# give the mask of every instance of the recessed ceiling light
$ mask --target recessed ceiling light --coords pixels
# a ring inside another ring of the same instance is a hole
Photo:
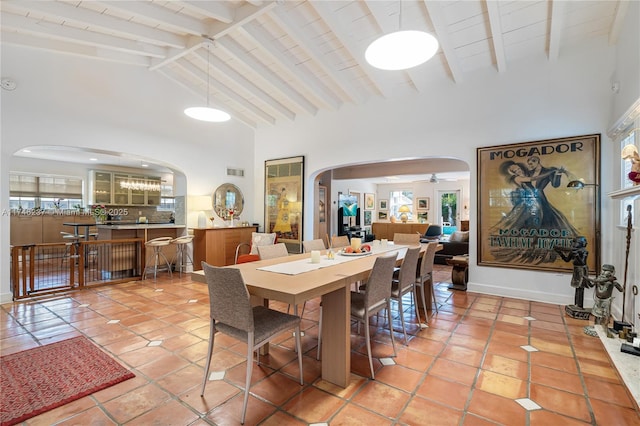
[[[96,158],[91,158],[88,160],[93,161],[98,161],[98,159]]]
[[[143,164],[142,162],[141,167],[148,167],[148,164],[144,163]]]

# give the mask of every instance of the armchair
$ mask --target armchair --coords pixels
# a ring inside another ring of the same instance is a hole
[[[422,242],[438,241],[440,238],[442,234],[442,227],[439,225],[430,225],[421,239],[421,243]]]
[[[262,233],[252,232],[252,240],[251,244],[245,243],[240,243],[236,248],[234,264],[239,264],[261,260],[257,248],[259,246],[277,244],[277,233]],[[244,254],[240,252],[244,250]]]

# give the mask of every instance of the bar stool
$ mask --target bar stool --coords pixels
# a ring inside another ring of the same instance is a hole
[[[60,231],[61,236],[64,240],[71,241],[66,243],[66,248],[61,260],[61,267],[64,263],[65,259],[70,258],[70,248],[72,244],[76,246],[76,256],[78,255],[78,251],[79,243],[78,245],[79,240],[86,238],[84,235],[76,235],[68,232]]]
[[[194,237],[190,235],[186,236],[177,237],[171,240],[170,243],[176,245],[175,264],[179,271],[180,278],[184,267],[185,271],[189,263],[193,266],[194,265],[193,260],[188,250],[188,246],[192,241]]]
[[[167,246],[171,243],[172,237],[159,237],[148,241],[144,243],[146,248],[153,247],[154,271],[154,281],[156,278],[160,257],[164,258],[170,277],[172,276],[171,271],[171,265],[164,253],[163,254],[162,248]],[[143,280],[146,279],[146,276],[149,265],[149,255],[147,261],[145,265],[143,276]]]

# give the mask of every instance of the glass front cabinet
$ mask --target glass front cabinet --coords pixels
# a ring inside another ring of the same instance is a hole
[[[91,204],[120,205],[137,205],[142,206],[159,205],[161,196],[160,189],[161,180],[160,177],[154,177],[130,174],[119,172],[115,172],[92,170],[90,180],[90,195],[92,199]]]

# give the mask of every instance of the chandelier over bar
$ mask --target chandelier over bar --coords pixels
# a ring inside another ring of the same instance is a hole
[[[161,187],[160,183],[158,183],[146,180],[128,180],[126,181],[121,181],[119,186],[123,189],[148,191],[153,192],[161,192]]]

